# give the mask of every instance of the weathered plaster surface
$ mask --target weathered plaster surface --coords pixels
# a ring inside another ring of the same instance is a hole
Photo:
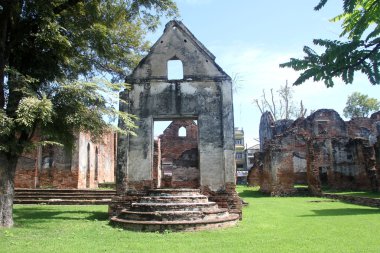
[[[119,108],[140,117],[137,123],[138,127],[136,131],[137,137],[132,136],[128,137],[123,136],[119,137],[117,182],[120,195],[124,192],[142,190],[138,187],[154,187],[149,182],[153,180],[152,168],[153,164],[153,151],[154,145],[152,133],[154,120],[192,119],[197,121],[198,126],[200,186],[208,191],[234,191],[235,180],[234,135],[232,90],[231,78],[215,63],[215,58],[194,36],[180,21],[171,21],[166,26],[164,33],[153,46],[148,54],[126,80],[132,87],[131,91],[120,94],[129,100],[129,106],[124,105]],[[167,64],[168,60],[180,60],[183,65],[183,79],[177,80],[168,80],[168,73]],[[225,196],[235,197],[229,193]]]

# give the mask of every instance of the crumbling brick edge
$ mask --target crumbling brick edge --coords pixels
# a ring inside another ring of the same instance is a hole
[[[334,199],[347,203],[358,205],[362,205],[371,207],[380,208],[380,199],[371,198],[367,197],[362,197],[346,195],[333,194],[329,193],[322,193],[321,197],[332,199]]]
[[[235,213],[239,215],[241,221],[242,217],[242,202],[237,192],[236,191],[236,185],[232,183],[227,183],[224,189],[222,190],[216,191],[212,191],[209,187],[205,186],[200,186],[201,193],[207,196],[208,196],[209,200],[217,203],[220,208],[227,208],[230,213]]]

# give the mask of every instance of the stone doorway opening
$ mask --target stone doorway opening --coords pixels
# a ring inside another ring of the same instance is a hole
[[[323,166],[324,167],[319,167],[319,179],[321,186],[327,187],[328,185],[328,171],[330,170],[329,167]]]
[[[180,118],[182,119],[162,120],[154,120],[154,139],[153,166],[152,170],[155,183],[157,188],[199,188],[200,184],[199,148],[198,123],[196,118],[186,119]]]

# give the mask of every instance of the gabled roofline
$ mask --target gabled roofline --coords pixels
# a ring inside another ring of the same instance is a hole
[[[150,49],[148,53],[138,64],[131,73],[131,74],[126,77],[126,81],[128,82],[128,80],[133,80],[133,76],[135,72],[140,66],[144,65],[146,60],[147,60],[154,50],[160,43],[162,39],[162,38],[168,30],[169,29],[173,29],[171,28],[175,27],[179,29],[191,39],[199,50],[209,57],[218,70],[226,76],[228,80],[231,80],[231,78],[215,61],[216,57],[196,38],[193,34],[181,21],[177,20],[170,20],[165,26],[163,33]]]
[[[176,27],[180,29],[194,41],[199,50],[204,52],[206,54],[214,61],[216,57],[196,38],[193,34],[181,21],[177,20],[171,20],[165,26],[164,33],[169,29],[173,29],[171,28]],[[158,43],[159,39],[158,41],[154,44]]]

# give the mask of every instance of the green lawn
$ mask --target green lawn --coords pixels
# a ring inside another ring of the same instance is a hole
[[[271,198],[262,195],[252,188],[238,187],[242,197],[250,204],[243,209],[244,217],[237,227],[220,230],[186,233],[139,233],[126,231],[108,226],[107,218],[107,206],[63,206],[15,205],[15,215],[16,227],[11,229],[0,229],[0,252],[128,252],[217,252],[324,252],[380,252],[380,209],[347,204],[319,198],[308,197]]]

